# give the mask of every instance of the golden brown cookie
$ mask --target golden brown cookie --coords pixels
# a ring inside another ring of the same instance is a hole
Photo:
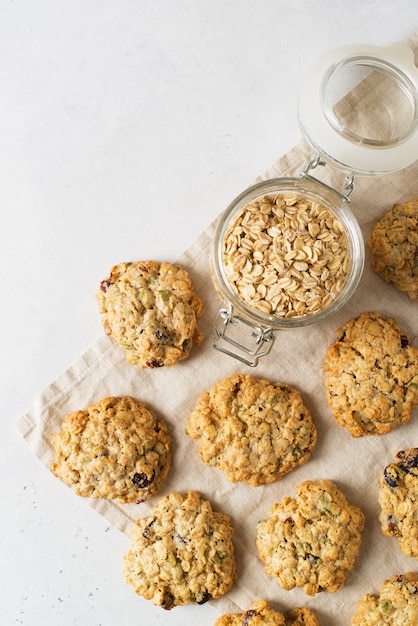
[[[265,572],[277,578],[282,588],[289,590],[301,585],[306,594],[312,596],[323,590],[334,592],[340,589],[345,583],[346,574],[352,570],[360,549],[362,532],[364,525],[364,515],[359,508],[349,503],[340,489],[330,480],[321,480],[317,482],[305,481],[297,486],[295,498],[285,497],[281,503],[277,503],[272,507],[268,518],[258,523],[256,544],[260,557],[265,564]]]
[[[106,334],[114,338],[125,351],[128,362],[143,368],[153,368],[174,365],[188,356],[193,345],[199,343],[202,337],[197,328],[197,320],[203,313],[203,304],[195,293],[188,273],[178,265],[172,265],[166,262],[141,261],[132,263],[120,263],[112,268],[109,277],[102,281],[97,296],[100,311],[103,315],[102,322]]]
[[[379,595],[373,595],[367,594],[363,600],[359,601],[357,610],[351,619],[351,626],[382,626],[386,624],[392,626],[417,626],[418,622],[418,580],[416,574],[409,572],[402,575],[397,575],[382,584]]]
[[[414,201],[409,201],[404,204],[396,204],[378,221],[374,225],[368,239],[368,243],[374,258],[371,268],[387,283],[391,283],[401,291],[405,292],[412,300],[418,299],[418,199]]]
[[[108,397],[84,409],[68,414],[64,419],[61,430],[52,437],[52,444],[55,450],[55,457],[51,469],[53,473],[65,483],[73,487],[75,493],[80,496],[111,499],[119,503],[140,502],[148,499],[158,491],[168,474],[171,460],[170,439],[166,425],[143,403],[126,397]]]
[[[233,482],[240,481],[253,486],[272,483],[308,460],[317,441],[317,433],[309,410],[304,406],[302,398],[299,392],[280,382],[274,383],[261,379],[256,379],[249,375],[232,375],[214,385],[211,390],[203,395],[188,419],[186,431],[189,436],[199,440],[198,449],[200,458],[206,465],[218,467],[225,472],[227,478]]]
[[[380,506],[379,517],[382,531],[385,535],[396,538],[402,552],[408,556],[418,559],[418,448],[413,448],[398,452],[395,456],[397,462],[391,464],[386,467],[380,480],[379,495],[379,502]]]
[[[310,609],[306,608],[295,608],[289,612],[286,618],[286,626],[320,626],[319,622],[316,617],[314,613]]]
[[[213,626],[285,626],[286,624],[283,614],[271,608],[265,600],[259,600],[253,604],[250,608],[242,613],[236,614],[228,614],[220,616],[215,622]]]
[[[267,602],[263,600],[259,600],[253,604],[250,608],[242,613],[224,615],[220,617],[215,621],[214,626],[320,626],[313,612],[307,608],[298,608],[291,610],[286,617],[281,613],[271,608]]]
[[[235,566],[234,549],[231,539],[233,532],[229,516],[213,511],[209,501],[203,500],[197,492],[191,491],[184,495],[174,492],[160,499],[150,516],[137,520],[132,531],[132,545],[125,557],[125,578],[137,594],[168,610],[174,607],[190,603],[202,604],[213,598],[217,598],[225,594],[232,586],[235,576]]]
[[[383,318],[375,312],[365,312],[358,317],[347,322],[336,331],[337,341],[329,347],[325,359],[325,371],[327,375],[325,383],[327,401],[338,424],[348,429],[354,437],[366,435],[379,435],[387,433],[400,424],[408,422],[411,417],[411,411],[418,403],[418,350],[410,345],[409,338],[402,333],[396,321],[391,318]]]

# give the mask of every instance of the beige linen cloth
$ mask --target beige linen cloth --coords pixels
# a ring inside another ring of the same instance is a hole
[[[200,346],[194,348],[190,357],[172,368],[141,370],[127,362],[121,347],[104,335],[70,367],[39,395],[29,412],[19,419],[18,428],[36,456],[49,468],[52,460],[50,436],[59,429],[64,415],[110,395],[129,395],[145,402],[167,422],[172,433],[173,459],[171,471],[159,494],[143,504],[116,505],[104,500],[86,499],[86,504],[94,508],[112,524],[129,536],[134,519],[148,515],[160,496],[176,491],[196,490],[212,503],[213,508],[230,515],[233,524],[237,567],[237,578],[230,592],[211,603],[222,613],[245,611],[256,599],[267,599],[276,609],[284,612],[295,606],[308,606],[315,611],[322,626],[342,626],[349,623],[358,601],[368,593],[376,593],[384,580],[396,574],[418,570],[417,560],[402,555],[395,540],[382,535],[377,517],[379,476],[398,450],[418,446],[418,411],[414,409],[411,421],[386,435],[354,439],[346,430],[336,424],[325,400],[323,362],[327,347],[334,341],[336,328],[350,318],[370,309],[394,318],[418,348],[418,304],[380,279],[370,268],[371,257],[367,245],[365,270],[359,288],[346,306],[330,319],[309,327],[278,332],[272,351],[253,369],[213,349],[211,343],[214,321],[222,304],[212,284],[209,268],[209,260],[216,219],[176,261],[190,272],[196,291],[204,299],[205,313],[199,325],[205,337]],[[300,391],[315,420],[318,431],[318,443],[309,461],[276,483],[267,486],[253,487],[228,482],[220,470],[204,466],[199,460],[196,443],[185,434],[186,420],[198,399],[217,381],[234,373],[249,373],[259,378],[285,382]],[[294,494],[295,486],[305,480],[318,480],[324,478],[334,480],[352,503],[361,507],[366,517],[361,552],[343,588],[335,593],[322,592],[313,598],[306,596],[300,588],[285,592],[272,577],[266,574],[255,545],[257,521],[266,517],[272,504]],[[366,240],[374,222],[396,203],[418,198],[418,161],[401,172],[383,176],[358,176],[351,204]],[[297,145],[268,168],[257,180],[283,176],[298,176],[314,154],[303,138]],[[321,178],[339,189],[343,185],[343,175],[330,166],[321,170]],[[407,42],[418,52],[418,31]],[[114,264],[126,259],[113,259]]]

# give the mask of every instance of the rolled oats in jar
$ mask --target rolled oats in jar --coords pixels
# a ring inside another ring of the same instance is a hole
[[[293,318],[317,312],[331,304],[342,290],[348,277],[349,257],[346,232],[341,221],[320,203],[297,193],[267,194],[247,204],[229,226],[222,241],[223,262],[227,279],[235,292],[247,305],[264,314],[285,318]]]
[[[221,217],[216,231],[212,253],[212,277],[217,291],[226,306],[220,310],[215,326],[214,347],[229,354],[231,346],[239,352],[243,349],[246,356],[239,360],[255,366],[258,359],[269,351],[274,340],[276,330],[313,324],[336,311],[350,298],[359,283],[364,263],[364,243],[357,221],[349,208],[333,190],[302,178],[280,178],[261,182],[246,190],[232,202]],[[250,336],[250,345],[242,344],[239,327]]]

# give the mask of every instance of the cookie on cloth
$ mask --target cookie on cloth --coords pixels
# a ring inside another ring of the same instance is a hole
[[[320,626],[319,622],[316,617],[312,610],[305,608],[295,608],[288,613],[286,617],[286,626]]]
[[[336,331],[337,341],[327,349],[324,371],[328,374],[325,383],[327,401],[337,423],[346,428],[355,437],[366,435],[381,435],[390,431],[398,425],[410,421],[411,411],[418,403],[418,350],[410,345],[409,339],[401,330],[397,322],[391,318],[384,318],[375,312],[365,312],[358,317],[348,321]]]
[[[178,265],[173,265],[167,262],[159,263],[155,261],[140,261],[129,263],[120,263],[112,268],[109,277],[102,281],[97,296],[100,311],[103,315],[102,324],[106,334],[114,338],[125,351],[128,362],[143,368],[154,368],[174,365],[189,356],[193,344],[199,344],[202,337],[198,330],[197,320],[203,313],[203,304],[195,293],[188,273]]]
[[[215,384],[210,390],[201,397],[188,419],[186,433],[191,437],[199,440],[198,447],[199,456],[204,464],[222,469],[230,482],[240,481],[253,486],[272,483],[308,460],[317,441],[317,432],[309,410],[304,404],[300,392],[281,382],[272,383],[263,379],[256,379],[250,375],[237,374],[228,377]]]
[[[381,587],[379,595],[373,595],[367,594],[364,599],[358,602],[357,612],[351,617],[351,626],[379,626],[385,624],[393,626],[416,626],[418,623],[418,579],[415,573],[409,572],[408,573],[394,576],[383,583]]]
[[[320,626],[313,612],[307,608],[297,608],[292,610],[286,617],[281,613],[271,608],[267,602],[263,600],[259,600],[252,605],[249,609],[239,614],[230,614],[221,616],[215,621],[214,626]]]
[[[231,540],[233,532],[229,516],[213,511],[210,502],[201,498],[197,492],[191,491],[185,494],[174,492],[162,498],[154,508],[151,515],[137,520],[132,531],[132,544],[124,559],[124,572],[127,583],[132,586],[137,594],[167,610],[189,603],[203,604],[209,600],[222,596],[231,589],[235,576],[235,565],[234,548]]]
[[[408,556],[418,559],[418,448],[412,448],[404,451],[399,451],[395,456],[397,462],[388,465],[381,476],[378,496],[380,508],[379,513],[379,519],[382,531],[385,535],[396,538],[402,552]]]
[[[368,239],[368,243],[374,258],[371,267],[386,283],[391,283],[401,291],[406,293],[411,300],[418,300],[418,200],[409,201],[404,204],[396,204],[378,221],[374,225]]]
[[[364,520],[364,515],[360,508],[349,503],[341,490],[331,480],[321,480],[316,482],[306,481],[296,486],[295,498],[285,497],[281,503],[274,504],[267,519],[258,522],[256,544],[260,557],[265,564],[266,573],[276,578],[283,589],[288,590],[301,586],[307,595],[312,596],[323,590],[334,592],[343,587],[347,573],[352,570],[360,550]]]
[[[109,499],[119,503],[140,502],[148,499],[157,492],[168,475],[171,459],[170,446],[171,442],[166,424],[151,411],[145,403],[137,401],[127,396],[121,397],[108,397],[84,409],[70,413],[65,417],[60,431],[51,438],[55,454],[51,469],[54,475],[73,488],[75,493],[80,496]]]

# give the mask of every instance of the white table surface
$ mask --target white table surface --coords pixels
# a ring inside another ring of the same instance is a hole
[[[328,49],[347,43],[388,44],[406,39],[418,26],[417,0],[0,0],[0,205],[3,217],[1,231],[1,381],[0,492],[2,498],[0,544],[0,625],[40,626],[212,625],[219,613],[211,605],[180,607],[168,612],[136,596],[122,577],[120,558],[131,542],[82,501],[77,499],[41,465],[17,433],[14,424],[41,391],[96,340],[102,332],[94,296],[99,282],[116,261],[153,258],[174,261],[202,229],[260,172],[301,138],[295,110],[299,80],[309,61]]]

